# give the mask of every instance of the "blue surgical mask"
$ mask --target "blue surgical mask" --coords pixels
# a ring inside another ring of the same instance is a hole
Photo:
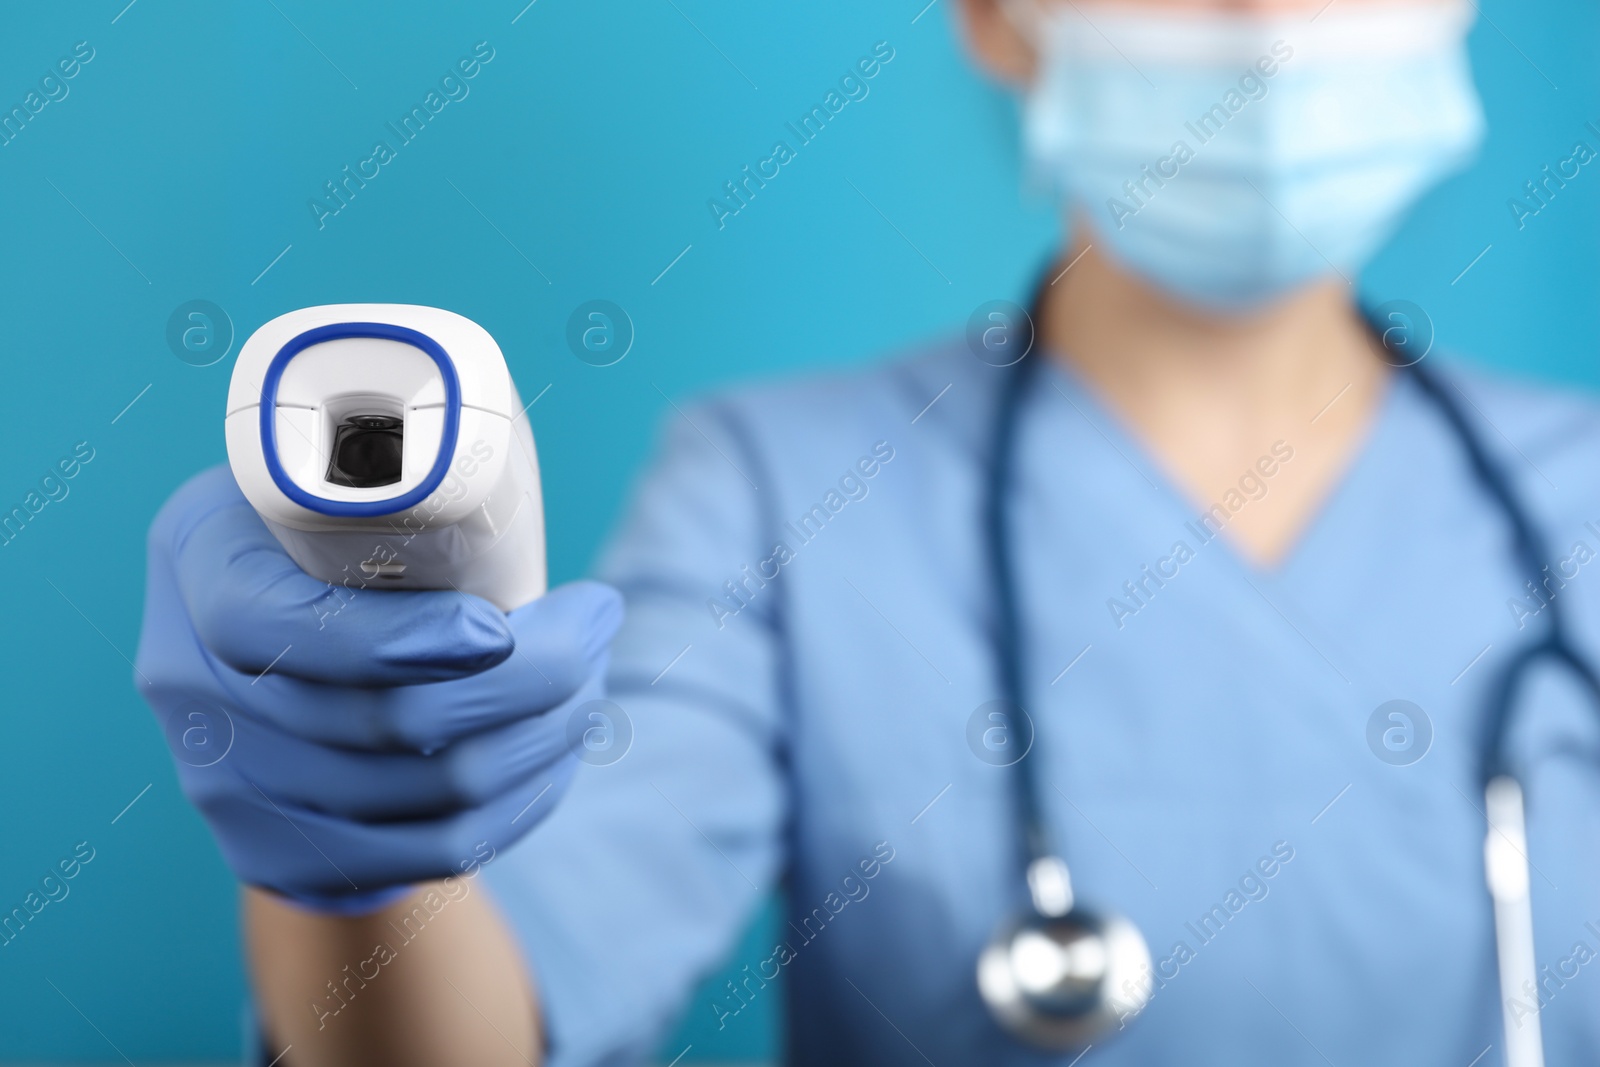
[[[1483,135],[1483,119],[1464,47],[1470,11],[1458,0],[1400,5],[1333,5],[1312,21],[1312,11],[1263,15],[1089,3],[1041,4],[1018,0],[1008,8],[1040,46],[1039,74],[1025,101],[1025,144],[1031,168],[1077,208],[1093,231],[1086,236],[1123,267],[1187,302],[1224,313],[1255,309],[1302,286],[1332,277],[1351,282],[1421,193],[1468,162]]]

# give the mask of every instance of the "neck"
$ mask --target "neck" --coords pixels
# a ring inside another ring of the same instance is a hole
[[[1259,312],[1227,317],[1212,315],[1180,303],[1126,272],[1090,246],[1076,249],[1062,262],[1074,264],[1048,291],[1041,308],[1040,334],[1056,357],[1068,363],[1135,424],[1205,412],[1237,424],[1303,422],[1314,417],[1347,386],[1360,397],[1375,393],[1387,370],[1344,286],[1338,279],[1308,287]]]
[[[1388,370],[1341,283],[1312,285],[1258,313],[1228,317],[1208,315],[1170,299],[1087,246],[1069,253],[1070,268],[1048,287],[1039,309],[1038,334],[1054,357],[1068,363],[1121,418],[1193,506],[1202,510],[1226,501],[1227,536],[1258,563],[1274,562],[1287,551],[1359,448],[1378,405]],[[1267,481],[1250,472],[1271,472]]]

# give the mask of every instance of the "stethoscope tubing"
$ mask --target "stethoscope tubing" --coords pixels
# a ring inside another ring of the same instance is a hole
[[[1600,709],[1600,674],[1570,639],[1563,602],[1551,595],[1544,602],[1544,632],[1513,654],[1487,688],[1477,769],[1486,815],[1485,871],[1493,906],[1502,995],[1507,998],[1520,994],[1523,982],[1533,975],[1532,909],[1527,883],[1526,830],[1522,785],[1509,756],[1508,740],[1522,690],[1536,665],[1551,659],[1576,675]],[[1000,388],[994,419],[982,516],[985,552],[996,608],[992,623],[995,667],[1007,715],[1026,717],[1020,594],[1008,513],[1014,487],[1015,457],[1023,399],[1046,354],[1032,351],[1016,363],[998,370],[1007,376]],[[1474,478],[1508,525],[1515,566],[1537,588],[1542,587],[1548,552],[1542,532],[1519,497],[1511,478],[1474,428],[1455,385],[1417,361],[1392,360],[1399,372],[1429,400],[1456,439]],[[1048,830],[1034,759],[1024,757],[1009,767],[1019,838],[1019,868],[1024,874],[1050,864],[1059,866],[1062,880],[1071,881],[1061,849]],[[1507,1006],[1505,1018],[1507,1053],[1513,1067],[1543,1067],[1541,1035],[1515,1029]],[[1383,328],[1370,316],[1363,316],[1376,342],[1388,352]],[[1029,335],[1036,331],[1039,303],[1037,295],[1030,311]],[[1036,736],[1030,751],[1038,751],[1036,729],[1030,717],[1027,727]]]
[[[1036,350],[1012,366],[997,369],[1008,378],[1001,384],[990,446],[989,470],[982,512],[988,568],[995,599],[992,641],[1000,691],[1009,713],[1025,715],[1019,588],[1012,552],[1008,510],[1014,481],[1016,440],[1022,403],[1037,366],[1048,356]],[[1478,484],[1500,512],[1510,529],[1514,556],[1519,570],[1538,588],[1548,556],[1544,539],[1498,460],[1490,454],[1449,385],[1441,376],[1417,362],[1397,368],[1431,401],[1455,436]],[[1512,773],[1507,756],[1507,739],[1519,691],[1534,665],[1548,657],[1570,668],[1600,706],[1600,674],[1569,640],[1563,604],[1552,596],[1544,606],[1545,634],[1517,652],[1490,686],[1479,749],[1480,787],[1499,775]],[[1025,758],[1010,767],[1022,839],[1021,865],[1058,852],[1045,824],[1033,761]],[[1381,345],[1382,330],[1368,318],[1368,327]]]
[[[1562,600],[1544,597],[1544,633],[1513,653],[1486,690],[1477,762],[1478,786],[1485,801],[1485,876],[1493,907],[1508,1067],[1542,1067],[1544,1057],[1537,1016],[1530,1030],[1512,1018],[1510,1004],[1527,982],[1536,981],[1523,788],[1512,763],[1507,743],[1522,689],[1538,662],[1555,661],[1575,674],[1600,710],[1600,674],[1570,639]],[[994,661],[1007,714],[1027,718],[1018,577],[1011,552],[1010,505],[1022,402],[1045,354],[1031,350],[1015,364],[997,369],[1006,376],[998,391],[982,512],[984,551],[995,601]],[[1542,534],[1506,472],[1473,427],[1455,385],[1387,344],[1387,332],[1370,314],[1362,314],[1368,329],[1388,361],[1430,401],[1458,443],[1474,478],[1509,527],[1512,559],[1536,590],[1541,588],[1549,554]],[[1019,833],[1019,885],[1032,885],[1032,871],[1059,868],[1059,881],[1070,886],[1070,871],[1047,823],[1036,770],[1037,730],[1029,717],[1030,751],[1009,767]],[[1001,1016],[1011,1017],[1008,1028],[1034,1041],[1041,1029],[1028,1020],[1026,1005],[1007,1005]],[[1042,284],[1029,307],[1029,342],[1036,337]],[[1043,913],[1036,895],[1019,914]],[[1127,925],[1135,942],[1143,943],[1135,927]]]

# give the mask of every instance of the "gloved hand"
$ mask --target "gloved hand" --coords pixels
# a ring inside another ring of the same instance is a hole
[[[621,599],[612,588],[589,581],[563,586],[508,614],[470,594],[335,587],[302,573],[250,507],[225,466],[191,478],[163,507],[149,531],[146,599],[135,680],[164,727],[186,796],[203,813],[237,877],[325,911],[370,911],[415,882],[462,873],[519,838],[549,813],[575,767],[566,729],[573,710],[600,695],[606,649],[621,620]]]

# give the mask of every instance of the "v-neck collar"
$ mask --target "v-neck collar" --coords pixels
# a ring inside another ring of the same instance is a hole
[[[1285,551],[1271,565],[1256,561],[1234,541],[1225,526],[1213,536],[1230,565],[1253,583],[1277,584],[1297,569],[1304,556],[1348,507],[1348,499],[1372,478],[1372,468],[1381,462],[1384,440],[1391,435],[1401,402],[1400,393],[1409,387],[1402,373],[1390,373],[1360,439],[1347,457],[1343,467],[1314,506]],[[1159,507],[1178,525],[1197,522],[1210,505],[1193,500],[1136,431],[1064,357],[1042,347],[1033,354],[1046,362],[1039,384],[1062,399],[1141,476]]]

